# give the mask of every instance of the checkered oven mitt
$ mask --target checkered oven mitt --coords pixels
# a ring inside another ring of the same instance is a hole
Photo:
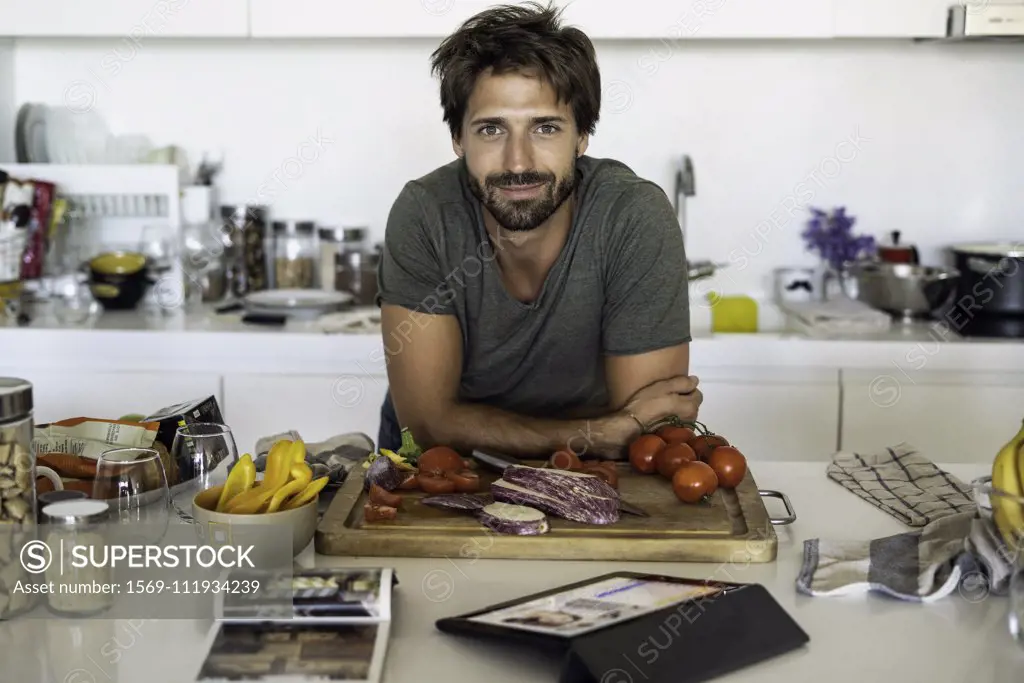
[[[1007,594],[1012,559],[990,520],[981,516],[966,484],[936,466],[905,443],[871,455],[839,452],[828,467],[828,476],[842,486],[917,530],[868,541],[811,539],[804,542],[804,560],[796,583],[798,592],[816,596],[844,595],[871,591],[910,601],[928,602],[944,597],[957,590],[968,599]]]

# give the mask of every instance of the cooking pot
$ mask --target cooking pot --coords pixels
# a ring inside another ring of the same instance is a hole
[[[956,268],[962,275],[957,289],[957,306],[967,315],[1001,315],[1024,316],[1024,240],[1016,243],[1004,242],[958,244],[950,247]]]
[[[123,310],[135,308],[143,297],[149,285],[153,284],[148,271],[149,260],[142,254],[126,251],[113,251],[98,255],[89,261],[90,288],[93,295],[106,310]]]
[[[856,285],[856,298],[872,307],[908,321],[915,319],[932,317],[948,305],[955,292],[960,275],[957,270],[904,263],[885,263],[866,262],[851,265],[849,271]]]

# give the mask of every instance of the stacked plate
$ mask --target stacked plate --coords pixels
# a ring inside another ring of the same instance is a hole
[[[247,295],[243,302],[247,313],[254,315],[282,316],[299,319],[315,319],[325,314],[335,312],[351,306],[354,297],[349,293],[312,289],[277,289],[255,292]]]

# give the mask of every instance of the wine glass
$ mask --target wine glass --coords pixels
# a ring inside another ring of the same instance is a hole
[[[152,544],[163,538],[169,521],[170,495],[164,465],[157,450],[150,448],[114,448],[101,453],[97,461],[97,469],[93,487],[93,498],[106,501],[110,507],[112,519],[120,522],[122,532],[126,524],[132,538],[141,537]]]
[[[191,507],[194,496],[200,492],[225,481],[228,472],[239,459],[236,443],[232,431],[227,425],[209,422],[182,425],[176,431],[171,450],[171,455],[182,471],[181,479],[184,483],[176,487],[173,503],[178,516],[187,521],[191,519]]]

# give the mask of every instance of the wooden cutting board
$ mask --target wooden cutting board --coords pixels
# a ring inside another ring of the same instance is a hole
[[[686,504],[674,497],[669,480],[655,474],[641,475],[624,463],[618,464],[620,497],[644,509],[650,516],[642,517],[622,513],[618,522],[610,525],[587,525],[549,516],[550,532],[536,536],[501,535],[482,526],[470,513],[435,509],[420,502],[427,494],[417,491],[395,491],[404,498],[396,520],[367,522],[362,515],[367,498],[363,490],[365,469],[354,470],[338,492],[320,522],[315,537],[315,548],[319,554],[372,557],[411,557],[573,560],[593,560],[762,563],[776,560],[777,536],[750,470],[736,490],[719,489],[707,503]],[[481,492],[487,492],[490,482],[501,476],[484,469],[476,469],[481,478]],[[523,462],[538,467],[540,462]]]

